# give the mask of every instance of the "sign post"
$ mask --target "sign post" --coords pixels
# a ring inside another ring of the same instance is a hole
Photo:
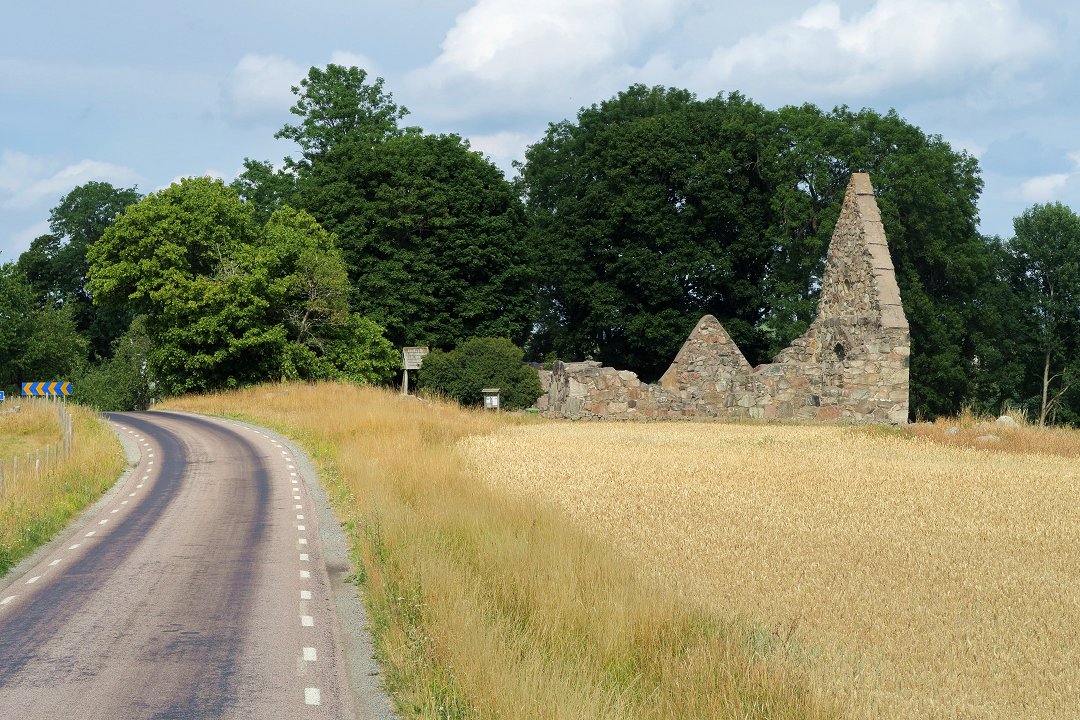
[[[402,365],[403,371],[402,394],[409,395],[408,389],[409,379],[408,370],[418,370],[422,367],[423,358],[429,353],[429,348],[425,346],[423,347],[402,347]]]

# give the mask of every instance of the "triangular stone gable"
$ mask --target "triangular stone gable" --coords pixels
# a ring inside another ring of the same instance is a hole
[[[691,384],[703,378],[715,378],[732,372],[744,375],[750,372],[751,368],[741,351],[718,320],[713,315],[705,315],[698,322],[669,368],[661,378],[660,385],[666,388],[674,389]]]

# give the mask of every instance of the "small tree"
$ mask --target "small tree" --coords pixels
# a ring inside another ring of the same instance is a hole
[[[1015,235],[1009,244],[1014,263],[1014,283],[1027,308],[1026,318],[1035,351],[1039,353],[1041,376],[1039,383],[1039,425],[1044,426],[1061,406],[1070,389],[1080,378],[1080,364],[1077,360],[1077,353],[1080,348],[1080,216],[1060,203],[1033,206],[1014,220]]]
[[[482,402],[481,389],[488,387],[499,387],[501,406],[512,410],[530,407],[542,393],[537,370],[522,363],[524,351],[505,338],[474,338],[464,342],[450,352],[434,350],[425,358],[418,377],[418,388],[443,393],[464,405],[478,405]]]

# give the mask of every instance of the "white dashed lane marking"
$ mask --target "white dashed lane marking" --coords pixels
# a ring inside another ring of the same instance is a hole
[[[35,576],[26,581],[27,586],[28,585],[36,583],[40,578],[40,576]]]
[[[305,688],[305,704],[310,705],[317,706],[321,704],[320,690],[317,688]]]
[[[309,556],[305,553],[301,553],[300,556],[300,560],[305,562],[309,560]]]
[[[301,618],[301,623],[303,627],[314,627],[314,619],[312,616],[304,615]]]
[[[96,533],[96,531],[91,531],[87,533],[86,533],[85,537],[91,537],[95,535]]]
[[[302,570],[298,572],[301,579],[309,579],[310,577],[310,572],[305,570]]]
[[[298,542],[302,545],[306,545],[307,543],[307,539],[305,538],[299,538]]]
[[[306,590],[300,590],[300,600],[311,600],[312,596],[311,592]]]
[[[61,562],[61,559],[56,559],[49,563],[49,567],[53,567],[57,565]]]
[[[74,550],[81,546],[81,543],[76,543],[78,544],[74,544],[67,549],[69,550]]]
[[[303,659],[307,662],[317,662],[317,657],[316,648],[306,647],[303,650]]]
[[[0,605],[6,605],[10,603],[14,600],[16,596],[9,596],[0,601]]]

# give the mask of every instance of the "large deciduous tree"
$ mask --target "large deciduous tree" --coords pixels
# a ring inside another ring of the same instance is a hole
[[[281,352],[286,340],[284,329],[269,322],[267,294],[272,278],[250,245],[258,231],[248,207],[220,181],[207,178],[187,178],[131,207],[90,249],[90,290],[98,303],[123,307],[147,316],[147,331],[152,341],[148,360],[167,394],[237,385],[273,377],[279,369]]]
[[[762,292],[769,268],[768,205],[772,189],[765,174],[762,135],[769,130],[765,110],[737,95],[700,103],[687,91],[634,86],[610,100],[579,111],[576,122],[554,123],[541,141],[528,149],[522,171],[534,246],[544,248],[539,267],[542,308],[540,336],[531,349],[535,354],[553,351],[564,357],[593,356],[608,364],[635,369],[650,380],[661,374],[698,318],[707,312],[722,318],[735,340],[754,357],[761,354],[766,341],[757,327],[767,306]]]
[[[337,234],[354,289],[354,305],[359,311],[386,327],[389,337],[398,344],[426,344],[447,348],[471,336],[502,335],[520,343],[529,332],[535,292],[532,285],[531,258],[526,244],[524,210],[518,195],[499,170],[457,136],[410,133],[387,140],[375,148],[349,142],[334,149],[313,165],[309,178],[301,185],[301,202],[329,230]]]
[[[124,310],[106,309],[94,305],[86,287],[88,265],[87,251],[126,208],[141,198],[136,188],[117,188],[106,182],[91,181],[70,191],[49,214],[50,234],[36,238],[18,260],[19,267],[23,270],[41,302],[69,307],[78,330],[88,339],[92,355],[96,358],[108,357],[113,341],[123,333],[132,317]]]
[[[285,160],[297,183],[296,203],[337,236],[353,290],[353,307],[383,326],[395,344],[427,344],[446,348],[475,335],[501,335],[522,343],[531,329],[535,293],[530,255],[525,240],[524,209],[517,192],[496,167],[456,135],[427,135],[399,124],[408,112],[393,101],[381,78],[371,80],[363,69],[330,65],[324,70],[315,67],[294,91],[298,99],[292,111],[301,121],[284,127],[276,136],[296,141],[302,154],[299,160]],[[252,164],[247,170],[245,196],[264,198],[263,188],[283,185],[264,165]]]

